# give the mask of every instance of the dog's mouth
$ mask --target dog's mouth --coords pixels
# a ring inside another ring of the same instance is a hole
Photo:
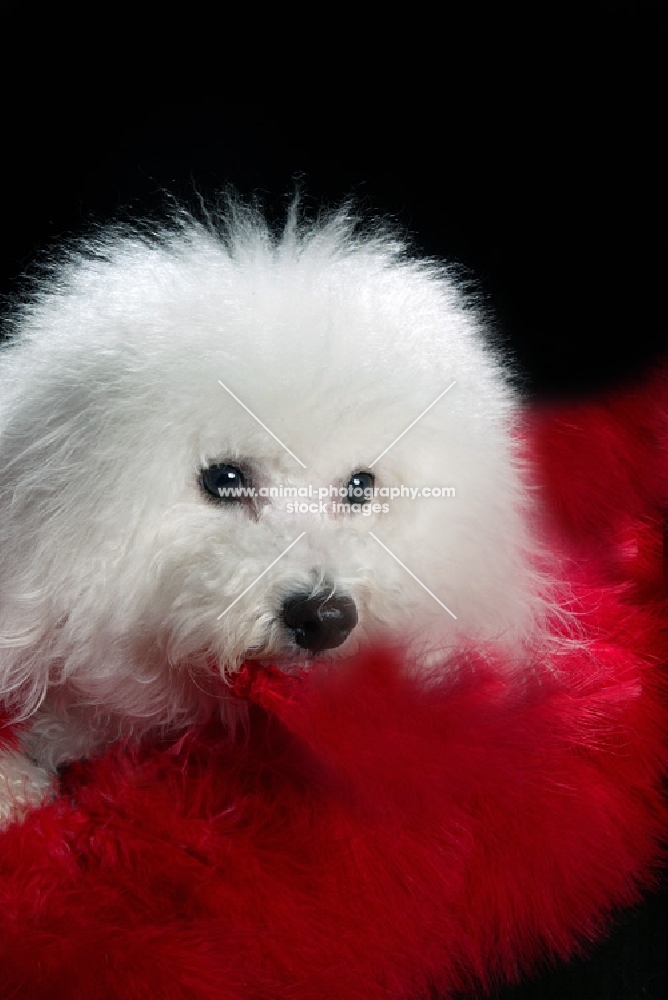
[[[220,696],[231,695],[247,701],[256,701],[260,691],[270,688],[283,690],[285,686],[297,682],[311,672],[327,668],[333,660],[344,662],[348,657],[332,656],[330,651],[316,652],[295,649],[287,651],[278,651],[273,655],[268,655],[263,649],[251,650],[247,652],[238,668],[233,672],[222,668],[220,660],[213,653],[207,656],[206,661],[210,675]]]
[[[299,683],[299,679],[305,669],[303,665],[291,663],[288,670],[278,666],[276,662],[265,660],[246,660],[237,673],[227,681],[228,691],[232,696],[247,702],[253,702],[265,706],[266,696],[268,691],[271,698],[286,690],[286,685],[290,686]]]
[[[316,665],[316,661],[322,661],[324,657],[320,654],[295,651],[289,654],[282,654],[271,656],[250,653],[243,661],[241,669],[248,669],[256,671],[266,671],[277,670],[289,676],[297,676],[310,669]]]
[[[239,694],[241,689],[255,681],[260,675],[275,676],[279,674],[288,677],[297,678],[311,669],[315,665],[316,655],[295,653],[290,655],[277,655],[269,657],[260,653],[256,654],[249,652],[242,662],[239,668],[232,673],[223,670],[217,657],[213,655],[207,656],[207,664],[211,675],[225,681],[225,685],[235,694]],[[324,657],[316,657],[321,661]]]

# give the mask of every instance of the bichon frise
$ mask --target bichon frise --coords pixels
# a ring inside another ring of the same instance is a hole
[[[537,581],[535,544],[529,525],[528,494],[513,433],[518,405],[505,373],[483,341],[478,313],[442,266],[414,258],[383,228],[363,230],[345,209],[309,225],[293,209],[281,234],[274,234],[257,211],[233,203],[221,221],[204,224],[184,219],[158,233],[112,231],[69,256],[12,315],[8,342],[0,356],[0,695],[7,720],[22,720],[21,750],[5,750],[0,759],[5,817],[42,798],[58,765],[96,750],[120,735],[179,728],[219,713],[233,717],[224,682],[249,659],[316,669],[318,658],[349,657],[362,643],[400,641],[425,668],[464,643],[501,642],[518,662],[543,629],[545,601]]]

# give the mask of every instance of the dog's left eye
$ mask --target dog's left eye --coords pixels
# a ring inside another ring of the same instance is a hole
[[[202,470],[200,477],[201,485],[206,492],[217,499],[230,502],[242,500],[247,494],[248,483],[243,471],[237,467],[227,464],[216,464]]]
[[[353,474],[346,485],[347,494],[346,501],[350,503],[364,499],[369,499],[373,494],[373,489],[375,481],[375,477],[372,473],[360,471]]]

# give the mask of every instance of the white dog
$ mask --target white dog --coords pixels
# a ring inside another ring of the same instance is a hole
[[[546,603],[538,581],[527,490],[513,436],[517,404],[505,374],[482,340],[477,313],[440,265],[411,258],[399,241],[381,229],[365,233],[345,210],[309,226],[291,212],[285,230],[276,237],[256,211],[233,204],[222,221],[205,225],[184,219],[157,235],[114,231],[69,257],[13,316],[8,344],[0,355],[0,696],[7,719],[23,720],[22,750],[2,753],[0,807],[6,817],[43,798],[58,764],[94,751],[122,735],[177,728],[219,713],[232,719],[224,683],[247,659],[317,667],[318,657],[344,657],[376,639],[406,643],[426,669],[462,643],[500,642],[518,663],[543,631]]]

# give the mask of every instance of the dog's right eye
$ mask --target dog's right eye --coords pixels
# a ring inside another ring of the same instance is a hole
[[[200,477],[201,486],[208,494],[219,500],[233,502],[244,499],[248,485],[246,477],[240,468],[227,464],[216,464],[202,470]]]

